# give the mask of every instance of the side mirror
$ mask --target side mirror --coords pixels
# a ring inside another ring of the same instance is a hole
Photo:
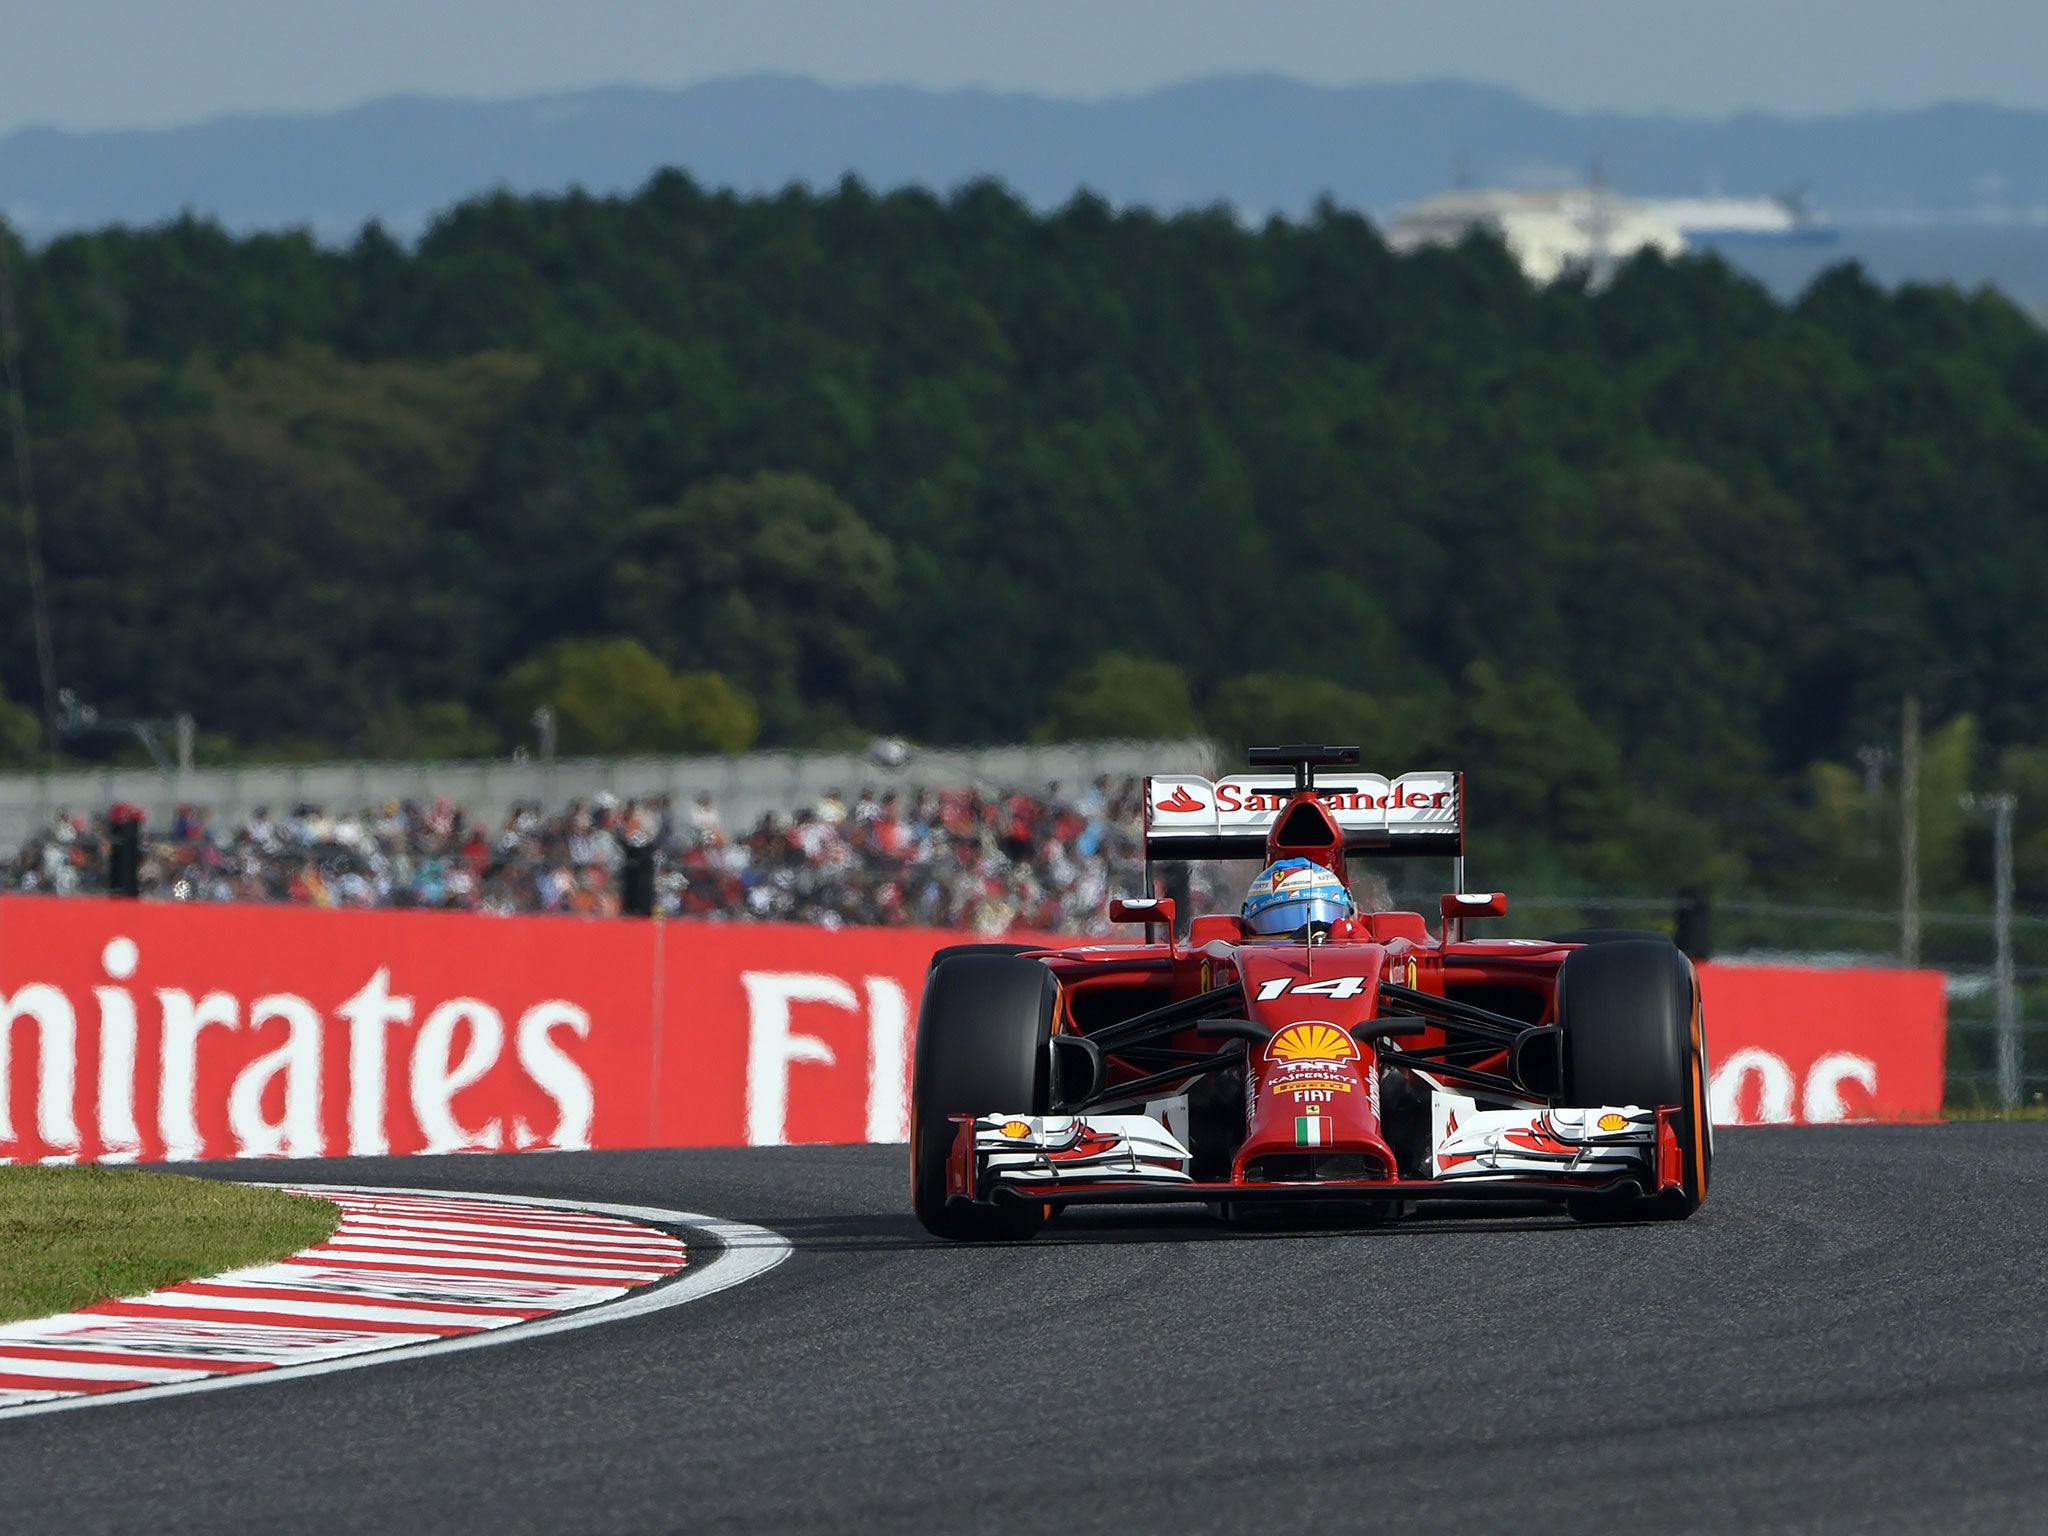
[[[1503,916],[1507,910],[1506,893],[1490,893],[1446,893],[1440,899],[1440,911],[1443,921],[1443,937],[1446,942],[1455,942],[1465,938],[1465,922],[1470,918]]]
[[[1504,892],[1463,894],[1447,893],[1440,898],[1440,914],[1446,920],[1503,916],[1507,910],[1507,897]]]
[[[1172,898],[1113,898],[1109,905],[1109,917],[1112,922],[1123,923],[1165,924],[1171,933],[1175,922],[1176,904]]]

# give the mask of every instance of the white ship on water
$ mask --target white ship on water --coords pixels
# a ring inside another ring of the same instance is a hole
[[[1597,180],[1589,185],[1555,189],[1457,188],[1399,210],[1385,233],[1390,247],[1405,253],[1430,245],[1454,245],[1475,232],[1499,237],[1532,282],[1547,283],[1572,270],[1584,271],[1596,282],[1603,281],[1618,264],[1646,248],[1673,259],[1698,246],[1736,242],[1826,242],[1836,237],[1834,228],[1815,216],[1801,193],[1769,197],[1637,198],[1618,193]]]

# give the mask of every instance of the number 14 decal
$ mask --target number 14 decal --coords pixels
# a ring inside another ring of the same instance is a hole
[[[1342,1000],[1357,996],[1368,986],[1368,979],[1360,976],[1345,976],[1325,980],[1298,982],[1288,977],[1275,978],[1262,983],[1256,995],[1258,1002],[1274,1001],[1291,990],[1297,996],[1305,995],[1322,996]]]

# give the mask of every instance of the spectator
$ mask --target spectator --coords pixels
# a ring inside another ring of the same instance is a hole
[[[238,830],[216,832],[203,807],[181,806],[166,835],[145,838],[143,894],[173,900],[282,902],[328,907],[439,907],[491,912],[616,913],[624,844],[652,843],[659,853],[658,906],[668,916],[846,925],[928,925],[997,934],[1014,929],[1073,933],[1105,932],[1108,897],[1142,887],[1138,782],[1100,778],[1070,803],[1053,784],[1040,794],[956,785],[905,793],[863,786],[851,805],[837,788],[787,818],[767,814],[744,833],[729,835],[708,791],[677,815],[664,796],[625,801],[605,792],[548,814],[531,803],[513,806],[495,833],[446,800],[388,802],[339,815],[302,803],[281,821],[260,806]],[[105,823],[62,813],[22,849],[11,881],[16,889],[64,894],[105,888]],[[1213,883],[1197,874],[1192,887],[1199,907]]]
[[[691,833],[696,842],[717,844],[723,842],[723,832],[722,823],[710,791],[702,791],[697,796],[690,813]]]

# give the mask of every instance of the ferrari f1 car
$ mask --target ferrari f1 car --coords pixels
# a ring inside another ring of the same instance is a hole
[[[1178,938],[1173,901],[1155,896],[1113,903],[1112,918],[1145,925],[1145,941],[1053,950],[978,944],[941,951],[927,977],[916,1045],[912,1105],[913,1203],[931,1233],[960,1240],[1023,1239],[1068,1205],[1201,1202],[1227,1220],[1298,1204],[1392,1219],[1438,1202],[1550,1202],[1585,1220],[1685,1219],[1706,1196],[1712,1152],[1705,1036],[1696,975],[1686,956],[1660,936],[1598,930],[1546,940],[1466,937],[1467,921],[1505,912],[1505,896],[1454,891],[1441,897],[1436,932],[1419,912],[1354,913],[1297,940],[1259,938],[1235,915],[1197,916]],[[1463,886],[1463,780],[1453,772],[1413,772],[1394,779],[1356,772],[1357,748],[1254,748],[1250,776],[1146,780],[1146,868],[1164,859],[1306,859],[1344,880],[1352,856],[1450,855],[1454,886]]]

